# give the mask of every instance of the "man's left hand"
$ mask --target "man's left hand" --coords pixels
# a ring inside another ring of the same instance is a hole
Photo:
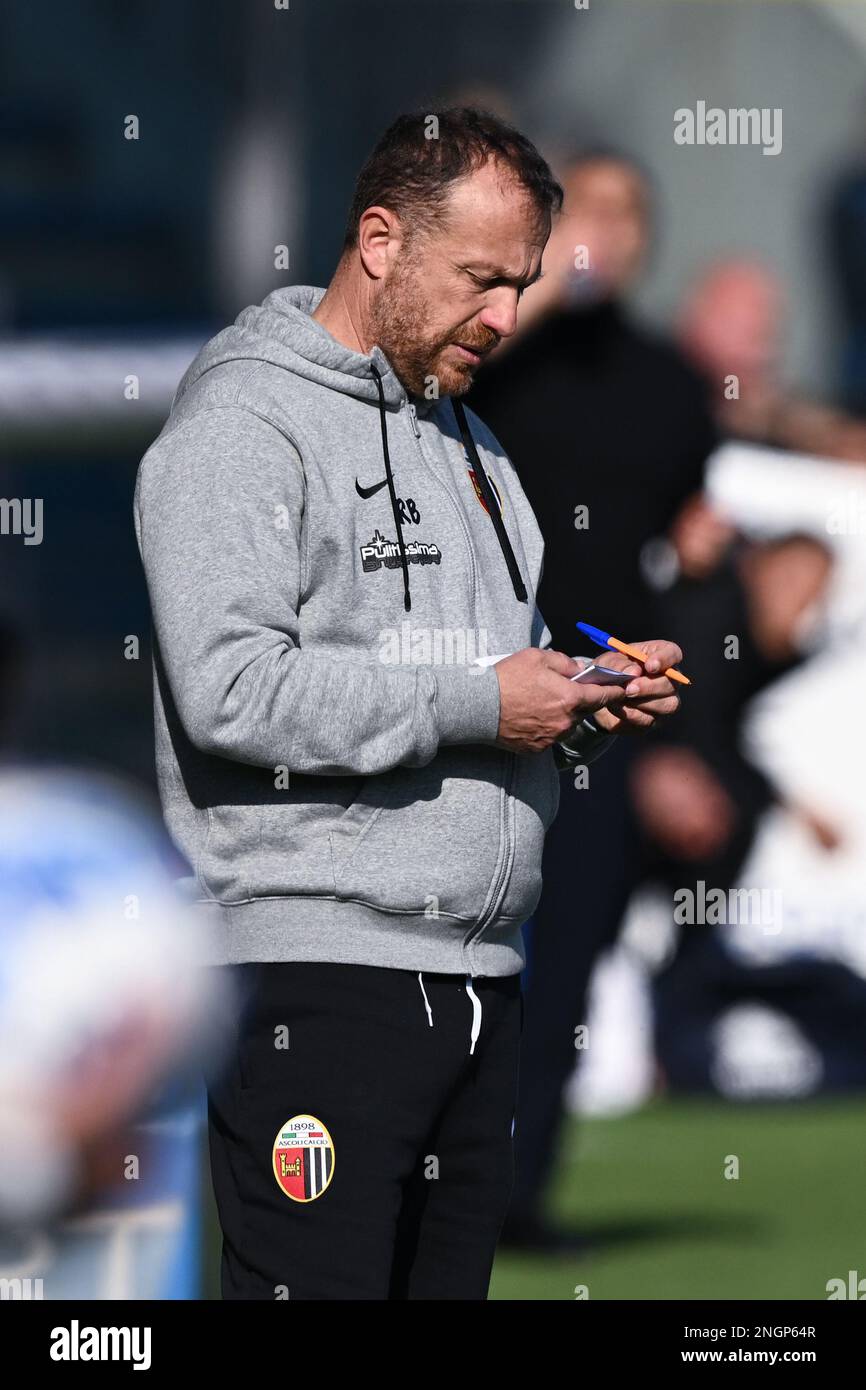
[[[598,657],[599,664],[626,672],[633,677],[626,689],[627,699],[615,707],[600,709],[593,714],[593,720],[605,733],[633,733],[644,732],[655,727],[659,721],[675,713],[679,707],[678,686],[663,674],[666,669],[677,665],[684,658],[681,649],[674,643],[662,639],[629,643],[648,655],[648,659],[642,666],[623,654],[608,650]]]

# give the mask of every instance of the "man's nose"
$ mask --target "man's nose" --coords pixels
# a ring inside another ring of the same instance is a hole
[[[501,338],[511,337],[516,331],[518,298],[517,291],[504,286],[492,291],[484,308],[481,312],[480,318],[485,327],[493,331]]]

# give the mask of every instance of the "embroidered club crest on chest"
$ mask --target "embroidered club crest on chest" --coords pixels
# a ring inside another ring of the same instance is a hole
[[[484,510],[489,513],[488,508],[484,500],[475,469],[467,464],[467,471],[473,487],[477,500]],[[489,473],[486,476],[497,502],[500,514],[502,516],[503,509],[501,496],[495,482]]]

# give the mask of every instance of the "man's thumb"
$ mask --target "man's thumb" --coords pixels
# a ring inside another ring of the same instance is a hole
[[[550,669],[566,677],[571,677],[577,674],[581,668],[577,662],[563,653],[553,649],[547,649],[544,653],[546,666]]]

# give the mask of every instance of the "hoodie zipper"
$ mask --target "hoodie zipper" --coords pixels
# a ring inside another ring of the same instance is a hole
[[[503,790],[503,799],[505,807],[505,821],[503,841],[504,851],[495,879],[495,885],[487,911],[481,914],[471,930],[464,938],[464,949],[468,949],[471,944],[477,941],[492,920],[504,896],[513,868],[513,844],[509,829],[509,805],[516,766],[516,753],[506,753],[507,763],[507,772]]]
[[[464,950],[478,939],[494,916],[505,892],[513,859],[513,846],[509,828],[509,803],[516,765],[516,755],[501,749],[506,762],[506,777],[502,792],[505,816],[501,859],[494,876],[494,886],[488,909],[482,913],[470,931],[464,938]],[[413,403],[407,397],[405,401],[417,446],[425,468],[433,473],[448,497],[456,514],[466,542],[469,558],[476,619],[480,616],[481,598],[474,552],[470,533],[463,516],[462,511],[450,488],[438,472],[434,470],[425,457]]]

